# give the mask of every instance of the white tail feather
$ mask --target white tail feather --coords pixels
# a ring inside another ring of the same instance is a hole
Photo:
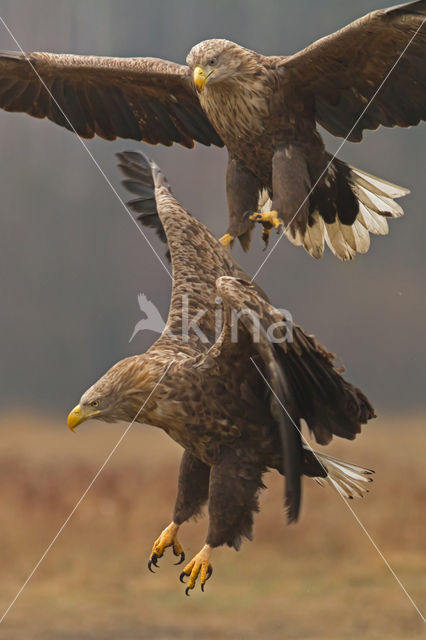
[[[272,207],[272,202],[266,189],[262,189],[259,196],[258,207],[259,212],[270,211]]]
[[[389,217],[399,217],[403,215],[403,211],[399,204],[389,197],[376,194],[372,191],[368,191],[365,187],[355,184],[353,190],[359,201],[372,210],[385,214]]]
[[[370,236],[368,231],[361,223],[357,218],[352,227],[354,232],[356,244],[355,248],[358,252],[363,254],[367,252],[370,246]]]
[[[351,166],[351,170],[357,177],[356,182],[361,185],[367,188],[367,190],[371,191],[372,187],[377,195],[383,195],[392,198],[400,198],[410,193],[409,189],[399,186],[377,177]]]
[[[325,241],[333,253],[338,257],[344,261],[351,260],[356,255],[356,251],[352,249],[347,239],[352,237],[351,226],[342,224],[337,218],[334,223],[325,224]]]
[[[324,227],[324,221],[320,216],[318,211],[315,211],[312,215],[313,222],[312,226],[307,225],[305,233],[302,240],[302,243],[308,252],[314,257],[318,259],[322,257],[324,250],[324,242],[325,238]]]
[[[362,497],[369,492],[368,485],[372,480],[371,476],[374,471],[327,455],[314,450],[304,444],[304,447],[312,452],[327,472],[327,476],[314,478],[318,483],[323,486],[327,483],[334,487],[340,494],[346,498],[351,499],[355,497]]]
[[[370,233],[378,235],[386,235],[388,231],[388,223],[387,218],[395,218],[403,215],[403,209],[393,200],[409,194],[409,190],[372,175],[353,167],[349,167],[351,171],[351,181],[353,192],[358,199],[359,209],[357,217],[352,225],[345,225],[338,218],[332,223],[325,223],[317,210],[311,216],[311,226],[307,225],[306,230],[302,231],[300,226],[294,225],[284,230],[289,240],[296,246],[303,246],[314,258],[321,258],[324,252],[324,242],[328,245],[333,254],[344,261],[353,259],[357,253],[366,253],[370,246]],[[263,189],[259,198],[259,211],[271,211],[272,204],[267,191]],[[330,164],[329,171],[335,171],[334,167]]]
[[[372,211],[366,207],[363,203],[359,203],[359,211],[357,219],[369,232],[379,235],[387,235],[389,230],[387,219],[383,216],[374,211]]]

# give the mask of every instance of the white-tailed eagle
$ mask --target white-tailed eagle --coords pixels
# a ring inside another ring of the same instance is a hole
[[[182,524],[198,513],[208,501],[209,525],[205,546],[184,568],[181,577],[189,576],[186,593],[194,587],[198,576],[203,587],[211,571],[211,550],[225,543],[238,549],[243,537],[251,538],[254,513],[258,510],[258,494],[263,486],[262,477],[268,469],[275,469],[286,477],[285,503],[289,522],[298,519],[301,496],[301,475],[307,475],[322,483],[328,482],[346,497],[363,496],[367,490],[371,471],[315,451],[302,440],[300,429],[302,419],[319,444],[327,444],[334,435],[353,440],[363,425],[374,416],[374,410],[364,394],[345,380],[334,364],[335,357],[296,324],[289,327],[286,317],[268,302],[265,294],[256,286],[217,239],[176,201],[160,169],[137,152],[119,154],[120,166],[126,177],[125,185],[139,191],[139,210],[142,217],[156,218],[167,239],[173,270],[173,286],[169,315],[164,332],[146,353],[129,357],[117,363],[86,391],[68,417],[68,425],[72,430],[89,417],[109,422],[119,421],[147,423],[162,429],[184,448],[172,521],[155,542],[148,564],[151,570],[168,546],[183,562],[184,554],[176,535]]]
[[[238,237],[244,249],[248,249],[254,222],[262,222],[265,240],[271,228],[282,226],[290,240],[317,258],[322,256],[325,242],[339,258],[346,260],[369,249],[369,233],[387,234],[387,217],[401,216],[403,210],[393,201],[409,192],[333,158],[325,149],[317,123],[333,134],[358,142],[366,128],[416,125],[426,117],[426,0],[420,0],[396,7],[375,11],[291,56],[265,56],[226,40],[207,40],[195,46],[189,53],[186,66],[154,58],[119,58],[40,53],[21,54],[4,52],[0,57],[0,108],[26,113],[39,118],[45,117],[88,138],[98,135],[110,141],[118,137],[171,145],[174,141],[190,148],[195,142],[228,147],[227,193],[230,225],[222,241],[226,246]]]

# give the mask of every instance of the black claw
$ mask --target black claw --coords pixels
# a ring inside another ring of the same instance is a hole
[[[187,575],[184,571],[182,571],[179,577],[179,580],[184,584],[185,584],[184,579],[184,578],[188,576]]]
[[[189,590],[190,592],[190,588],[188,586],[185,590],[185,595],[189,597],[190,595]]]
[[[269,243],[269,232],[265,233],[262,233],[262,239],[264,243],[264,246],[263,251],[266,251],[268,247]]]
[[[213,568],[210,566],[209,565],[206,576],[206,582],[211,577],[213,572]]]
[[[155,571],[153,571],[152,566],[153,564],[156,568],[160,568],[158,564],[157,563],[158,557],[156,553],[153,553],[148,563],[148,569],[153,573],[155,573]]]
[[[183,563],[185,559],[185,553],[183,552],[181,552],[179,561],[173,564],[176,566],[179,565]],[[179,555],[177,554],[176,554],[174,555]]]
[[[249,210],[248,210],[243,213],[243,218],[248,218],[255,213],[253,212],[255,211]]]
[[[204,594],[204,590],[205,584],[203,584],[205,583],[201,584],[201,590]]]

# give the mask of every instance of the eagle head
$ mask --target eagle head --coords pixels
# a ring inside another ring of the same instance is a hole
[[[193,81],[198,92],[202,92],[208,85],[213,86],[216,84],[229,82],[247,76],[247,74],[256,69],[258,54],[230,41],[223,39],[210,39],[202,42],[194,46],[189,53],[186,60],[193,73]]]
[[[156,380],[156,373],[151,371],[148,358],[143,355],[126,358],[120,361],[111,368],[81,396],[80,402],[69,414],[67,420],[68,427],[73,431],[80,424],[90,418],[101,420],[105,422],[130,421],[135,418],[152,390]]]

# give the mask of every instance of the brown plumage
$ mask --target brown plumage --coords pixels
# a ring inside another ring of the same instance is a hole
[[[316,258],[322,257],[325,241],[339,258],[346,260],[369,249],[369,233],[386,234],[388,229],[386,217],[402,216],[402,209],[393,201],[409,191],[353,168],[327,154],[316,126],[317,122],[336,136],[347,136],[350,141],[361,141],[363,130],[386,126],[412,126],[426,118],[426,29],[420,28],[426,16],[426,0],[419,0],[407,4],[373,12],[292,56],[264,56],[226,40],[209,40],[196,45],[189,53],[186,66],[151,58],[116,58],[40,53],[29,54],[28,58],[45,86],[22,55],[5,53],[0,58],[0,106],[9,111],[24,111],[36,117],[47,117],[61,126],[74,127],[79,135],[89,138],[96,134],[109,140],[122,137],[169,145],[175,142],[191,147],[195,141],[208,145],[227,146],[229,154],[227,185],[229,212],[228,242],[238,237],[244,249],[248,249],[253,223],[245,213],[271,205],[292,243],[303,246]],[[364,114],[365,108],[408,44],[408,48]],[[68,122],[55,102],[65,111]]]
[[[149,216],[157,216],[169,246],[173,270],[173,287],[168,321],[163,334],[145,354],[133,356],[117,363],[83,395],[78,406],[69,415],[71,429],[90,416],[103,421],[134,420],[160,427],[184,448],[177,499],[172,522],[155,544],[150,561],[150,568],[170,545],[178,556],[183,552],[176,538],[177,527],[197,513],[208,498],[210,520],[204,555],[185,571],[190,577],[189,588],[195,584],[197,561],[207,571],[205,557],[210,548],[225,544],[239,548],[242,537],[251,538],[253,514],[258,508],[257,495],[262,486],[262,476],[270,468],[286,475],[286,504],[289,522],[296,520],[299,514],[302,474],[328,481],[348,497],[364,494],[367,471],[314,452],[303,443],[298,430],[303,419],[318,442],[325,444],[335,435],[352,440],[367,421],[374,416],[374,411],[364,394],[344,380],[334,365],[334,356],[297,326],[285,321],[283,314],[269,304],[265,294],[255,285],[213,235],[175,200],[163,175],[156,165],[135,152],[118,153],[121,170],[135,191],[139,191],[139,213],[147,206]],[[198,315],[197,330],[190,324]]]

